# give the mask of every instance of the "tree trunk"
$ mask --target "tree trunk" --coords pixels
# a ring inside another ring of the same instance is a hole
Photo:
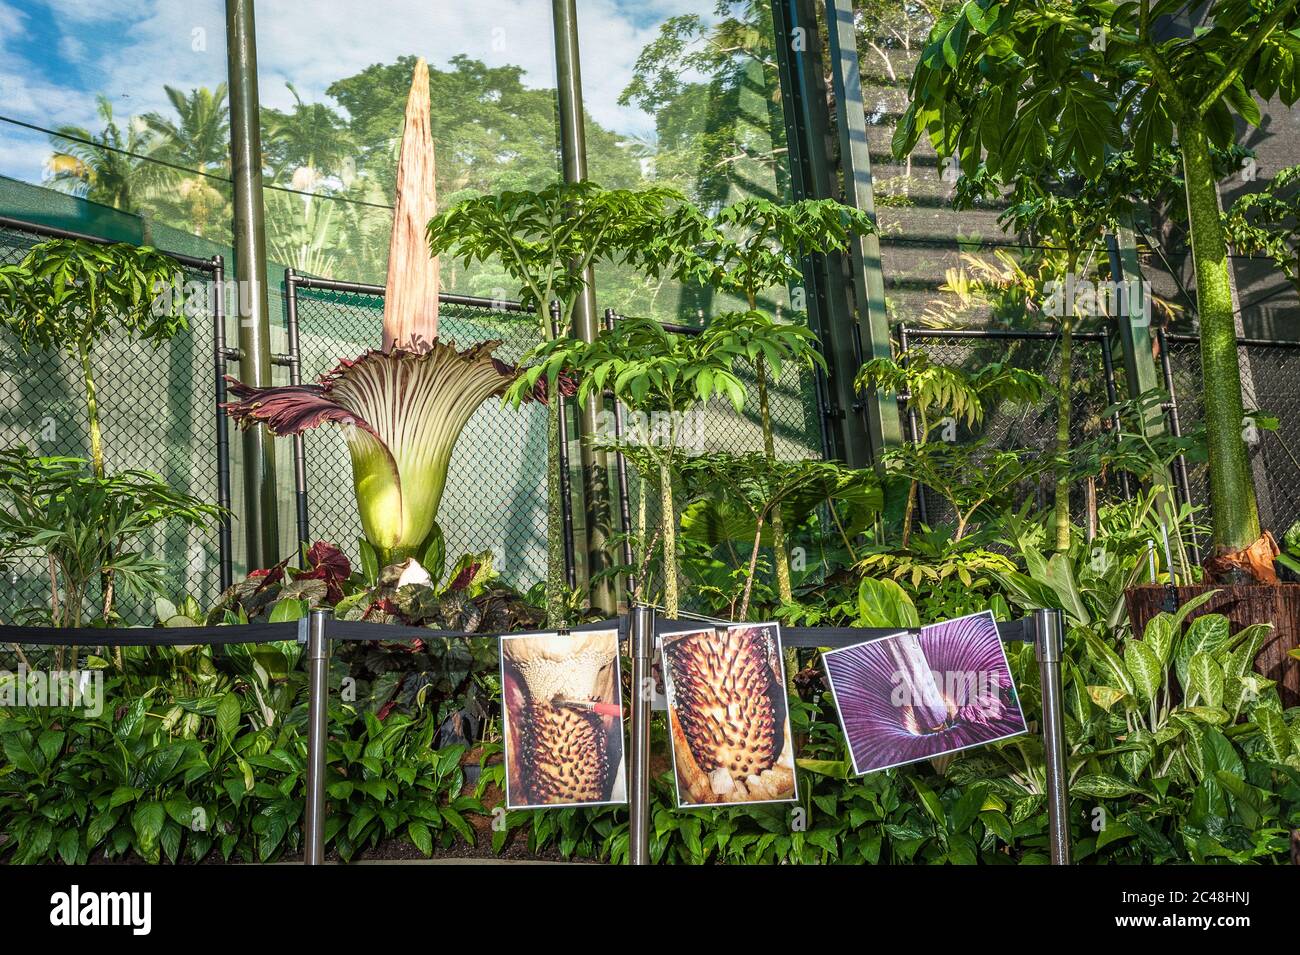
[[[1222,229],[1220,205],[1204,125],[1198,120],[1181,124],[1179,132],[1188,208],[1189,229],[1195,272],[1200,335],[1204,412],[1209,453],[1209,476],[1212,517],[1212,539],[1216,553],[1231,553],[1246,548],[1260,537],[1260,527],[1247,450],[1241,434],[1244,414],[1227,249]]]
[[[1055,549],[1059,552],[1068,552],[1070,544],[1070,484],[1065,459],[1070,449],[1072,363],[1073,302],[1066,302],[1061,321],[1061,343],[1059,381],[1058,418],[1055,450],[1058,457],[1054,507]],[[1073,257],[1067,276],[1074,271]]]
[[[79,343],[78,350],[84,383],[89,430],[92,467],[96,477],[102,478],[106,475],[96,387],[88,344]]]
[[[549,627],[557,627],[564,622],[564,597],[568,584],[565,571],[565,546],[563,532],[563,511],[560,470],[561,465],[560,444],[560,419],[561,407],[556,395],[551,395],[547,408],[547,537],[548,547],[546,597],[547,623]]]
[[[663,554],[664,598],[665,616],[671,619],[676,619],[678,615],[678,592],[675,523],[676,519],[673,498],[671,469],[665,459],[659,466],[661,501],[661,521]]]
[[[755,536],[748,564],[748,571],[739,610],[737,614],[737,619],[743,621],[747,619],[748,611],[761,543],[762,531],[764,522],[761,516],[757,519]]]
[[[791,573],[783,522],[782,510],[779,504],[772,509],[771,518],[775,575],[778,594],[784,604],[793,601]],[[760,356],[755,362],[756,379],[765,456],[770,464],[775,461],[774,438],[770,412],[765,360]]]

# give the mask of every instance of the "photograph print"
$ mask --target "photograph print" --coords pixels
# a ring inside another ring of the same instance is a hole
[[[678,804],[683,807],[787,801],[797,798],[793,747],[778,624],[766,623],[701,628],[662,636],[662,651]]]
[[[622,691],[617,630],[600,631],[502,636],[500,646],[507,809],[626,803]]]
[[[1027,731],[994,616],[988,611],[921,628],[920,634],[904,632],[822,654],[856,774],[860,775],[923,760],[1006,739]]]

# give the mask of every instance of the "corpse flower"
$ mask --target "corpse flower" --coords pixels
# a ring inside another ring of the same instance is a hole
[[[387,351],[372,350],[353,360],[343,362],[322,377],[319,384],[255,389],[232,381],[231,392],[238,399],[226,408],[239,422],[263,421],[275,435],[291,435],[329,423],[341,426],[351,459],[355,493],[365,536],[386,565],[420,553],[433,526],[445,485],[453,447],[465,425],[485,399],[501,394],[514,377],[514,371],[490,356],[498,342],[487,342],[459,352],[453,344],[434,342],[422,352],[398,348]]]
[[[383,348],[343,361],[313,384],[259,388],[232,381],[231,392],[237,400],[224,407],[243,426],[263,422],[275,435],[293,435],[324,424],[340,425],[351,457],[355,493],[365,536],[385,566],[421,553],[434,528],[454,445],[468,420],[487,397],[502,394],[517,372],[491,356],[499,342],[484,342],[460,352],[452,342],[438,342],[438,261],[430,256],[424,243],[425,224],[437,212],[427,66],[422,58],[417,62],[408,99],[400,154],[383,317]]]
[[[1025,727],[994,618],[987,612],[922,628],[920,635],[904,633],[825,653],[824,659],[856,772],[861,774],[962,750],[1025,732]]]

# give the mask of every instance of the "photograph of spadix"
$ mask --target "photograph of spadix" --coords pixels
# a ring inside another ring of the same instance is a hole
[[[1236,918],[1247,874],[1300,859],[1300,72],[1300,0],[315,0],[0,0],[0,867],[130,865],[139,877],[233,865],[838,865],[926,867],[1103,867],[1118,889],[1083,906],[1106,917]],[[1215,873],[1213,912],[1160,880],[1177,865]],[[995,888],[974,880],[873,894],[983,898]],[[112,887],[58,875],[70,914]],[[1133,912],[1119,891],[1164,899]]]

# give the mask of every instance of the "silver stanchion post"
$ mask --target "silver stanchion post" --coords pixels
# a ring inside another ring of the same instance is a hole
[[[1065,744],[1061,669],[1064,635],[1063,615],[1060,610],[1040,609],[1034,615],[1036,657],[1039,664],[1042,705],[1042,735],[1045,754],[1051,864],[1056,865],[1069,865],[1071,861],[1067,753]]]
[[[652,688],[652,668],[654,645],[654,611],[651,607],[635,606],[630,611],[629,643],[632,671],[631,743],[629,757],[629,799],[630,817],[629,840],[629,865],[649,865],[650,797],[650,752]]]
[[[306,800],[304,830],[304,863],[308,865],[323,864],[324,853],[325,779],[327,738],[328,686],[330,647],[326,634],[327,612],[315,610],[310,613],[307,624],[308,671],[309,677],[308,749],[306,782]]]

